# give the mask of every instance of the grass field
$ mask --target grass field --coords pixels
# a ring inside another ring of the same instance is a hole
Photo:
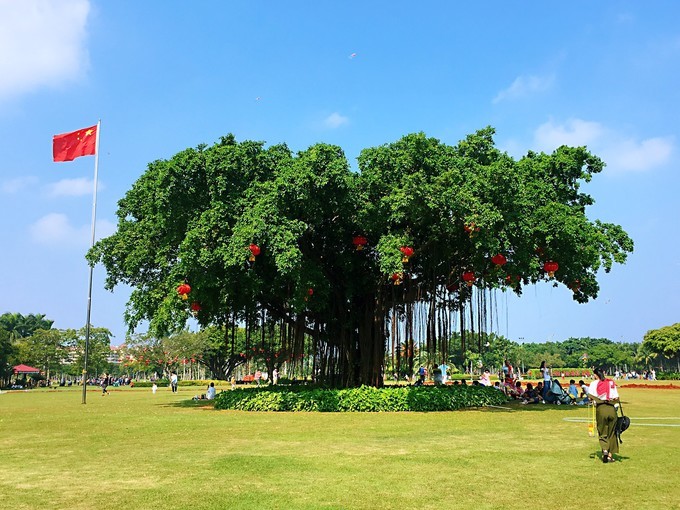
[[[626,389],[619,390],[632,423],[621,446],[622,462],[604,465],[593,456],[599,451],[596,439],[588,436],[586,423],[570,421],[588,418],[588,410],[577,406],[511,406],[512,410],[488,409],[444,413],[344,414],[245,413],[200,407],[189,400],[200,389],[181,387],[177,395],[162,387],[155,396],[150,389],[114,389],[104,398],[96,388],[88,392],[88,404],[82,405],[80,388],[1,393],[0,398],[0,509],[161,509],[165,510],[240,509],[516,509],[532,508],[575,509],[602,507],[637,509],[680,508],[680,390]]]

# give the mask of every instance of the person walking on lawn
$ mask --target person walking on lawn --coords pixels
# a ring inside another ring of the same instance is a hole
[[[102,396],[110,394],[107,390],[107,386],[109,385],[109,378],[107,374],[105,373],[102,378],[100,383],[102,390]]]
[[[605,373],[600,367],[594,370],[596,378],[589,386],[588,398],[596,405],[596,422],[600,446],[602,450],[602,460],[604,463],[615,462],[614,453],[618,454],[619,450],[619,445],[616,433],[617,414],[616,405],[618,405],[619,397],[618,391],[613,380],[607,379]]]

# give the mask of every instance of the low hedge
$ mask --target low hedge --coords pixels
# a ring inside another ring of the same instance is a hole
[[[357,388],[345,389],[330,389],[299,387],[273,387],[236,389],[219,393],[214,400],[214,408],[248,411],[271,411],[306,412],[310,411],[327,412],[385,412],[408,411],[424,412],[457,410],[462,408],[504,404],[507,400],[506,396],[495,388],[480,386],[394,387],[377,388],[366,386]]]
[[[149,388],[153,386],[154,381],[131,381],[131,387],[142,388]],[[169,381],[165,380],[156,380],[155,383],[159,387],[169,387]]]
[[[657,379],[660,380],[680,380],[680,373],[676,372],[659,372],[657,375]]]
[[[177,385],[182,387],[191,386],[201,386],[206,387],[212,382],[219,386],[220,385],[228,385],[227,381],[221,381],[214,379],[210,380],[179,380]],[[153,386],[154,382],[152,381],[133,381],[133,387],[144,388],[149,388]],[[155,381],[155,382],[159,388],[165,387],[169,387],[170,383],[168,379],[161,379]]]

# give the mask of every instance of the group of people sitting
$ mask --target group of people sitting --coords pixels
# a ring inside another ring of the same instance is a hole
[[[506,381],[503,385],[499,381],[495,383],[495,387],[510,397],[521,401],[522,404],[531,404],[546,403],[546,392],[550,390],[546,388],[543,382],[538,382],[535,386],[529,381],[523,389],[521,381]],[[577,385],[575,380],[571,378],[569,386],[566,391],[571,399],[571,403],[575,405],[586,405],[589,403],[588,396],[588,385],[581,379]]]
[[[521,381],[515,378],[514,371],[512,365],[506,360],[504,364],[502,372],[499,373],[499,381],[494,383],[494,387],[505,394],[514,399],[520,400],[522,404],[533,404],[553,402],[558,403],[569,403],[577,405],[585,405],[589,403],[588,394],[588,385],[582,380],[578,381],[578,386],[573,378],[569,382],[569,386],[564,397],[557,400],[553,386],[552,378],[549,375],[535,385],[529,382],[523,388]],[[480,378],[480,383],[486,385],[491,385],[490,380],[490,375],[487,369]],[[560,395],[565,391],[561,389],[561,385],[557,386],[560,391]],[[545,361],[541,366],[545,366]],[[549,374],[546,368],[546,374]]]

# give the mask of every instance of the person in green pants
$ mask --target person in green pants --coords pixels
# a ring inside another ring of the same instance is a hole
[[[615,406],[618,405],[619,399],[618,391],[613,380],[607,379],[605,373],[600,367],[594,370],[596,378],[589,386],[588,395],[589,399],[593,402],[596,407],[596,419],[599,441],[602,451],[602,460],[604,463],[615,462],[613,454],[618,453],[619,449],[618,439],[616,433],[617,412]]]

